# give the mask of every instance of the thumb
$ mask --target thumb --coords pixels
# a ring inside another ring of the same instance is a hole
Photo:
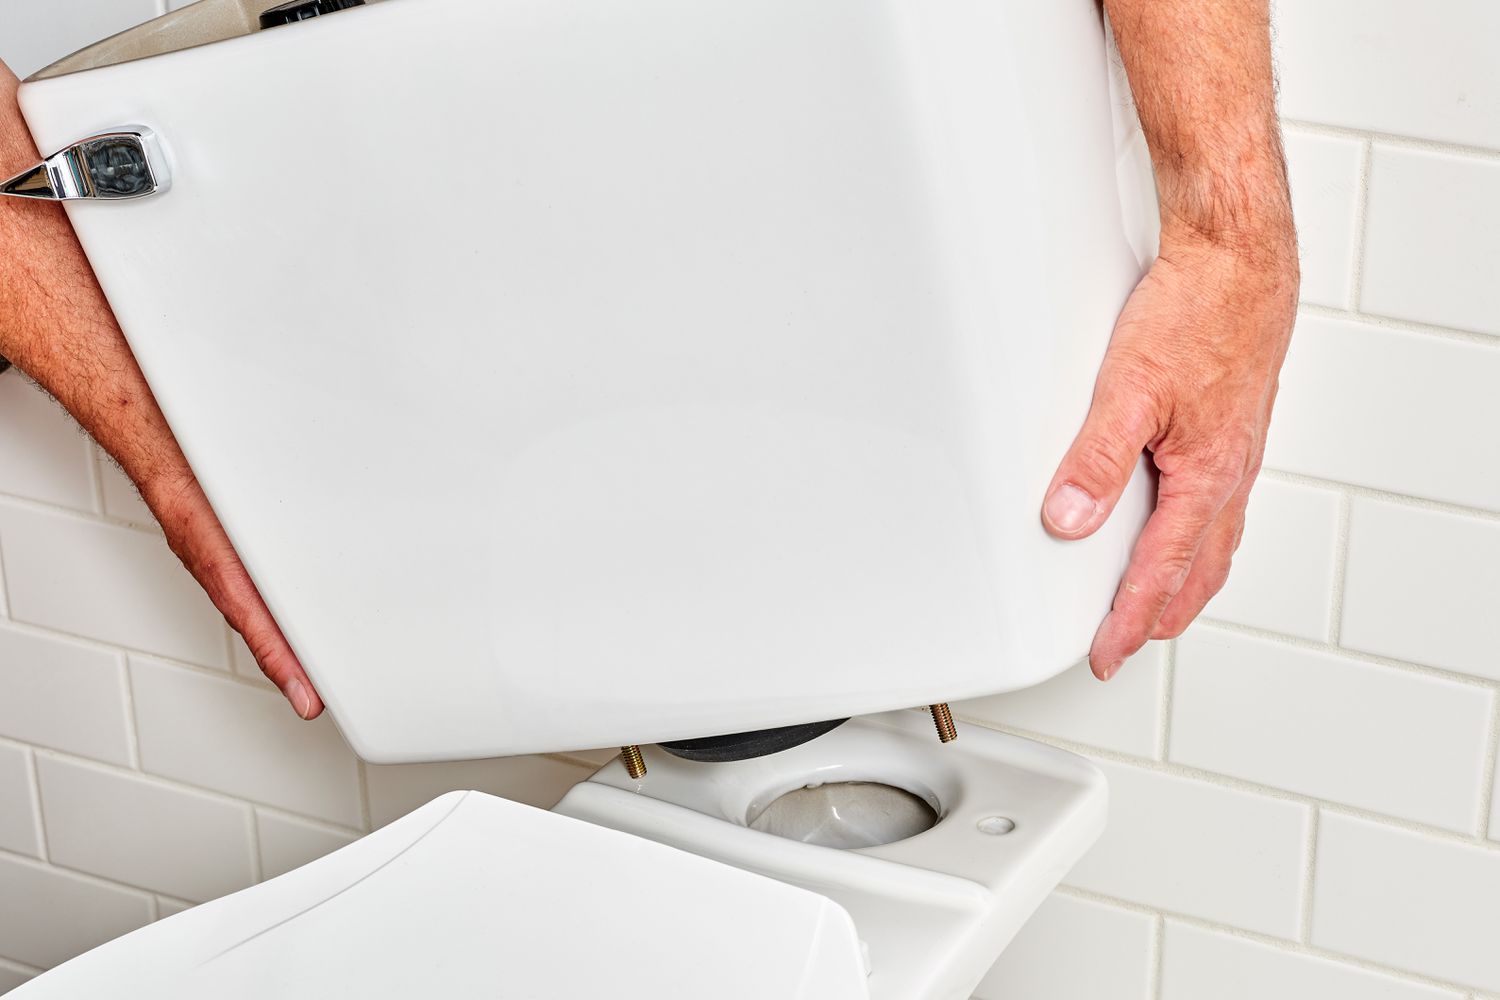
[[[1103,382],[1098,386],[1090,413],[1051,482],[1042,509],[1042,522],[1049,533],[1061,539],[1079,539],[1091,535],[1106,521],[1130,478],[1145,445],[1156,435],[1158,429],[1143,395]]]

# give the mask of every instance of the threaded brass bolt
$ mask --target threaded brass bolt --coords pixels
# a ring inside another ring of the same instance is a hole
[[[958,736],[955,724],[948,704],[943,703],[929,705],[929,708],[933,718],[940,741],[945,744],[956,740]]]
[[[638,780],[646,776],[647,770],[642,754],[638,745],[629,745],[621,748],[621,758],[629,776],[633,780]]]

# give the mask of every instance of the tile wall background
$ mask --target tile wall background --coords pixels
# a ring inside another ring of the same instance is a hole
[[[1500,999],[1500,797],[1495,794],[1500,682],[1500,59],[1500,7],[1489,0],[1279,0],[1277,22],[1287,146],[1305,259],[1304,303],[1260,486],[1231,584],[1183,639],[1144,650],[1107,686],[1078,668],[1037,689],[957,706],[962,722],[1037,736],[1095,758],[1111,777],[1112,819],[1104,838],[1019,936],[980,990],[987,1000]],[[353,758],[328,722],[297,722],[168,551],[131,488],[59,409],[14,372],[0,377],[0,992],[113,936],[314,859],[452,787],[475,787],[546,807],[605,755],[561,755],[437,766],[367,767]],[[0,0],[0,56],[23,75],[74,48],[159,13],[157,0]]]

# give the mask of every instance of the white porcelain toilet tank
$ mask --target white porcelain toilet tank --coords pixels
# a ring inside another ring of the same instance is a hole
[[[66,59],[21,86],[21,106],[44,153],[125,124],[151,129],[169,188],[139,200],[70,202],[69,214],[149,381],[237,549],[351,746],[371,762],[451,759],[653,742],[774,727],[983,695],[1031,685],[1078,661],[1109,604],[1152,492],[1144,471],[1098,537],[1065,545],[1048,537],[1038,519],[1045,486],[1083,418],[1116,312],[1140,274],[1154,217],[1138,138],[1117,127],[1101,18],[1092,0],[631,0],[383,0],[272,29],[250,31],[259,0],[205,0]]]
[[[270,0],[203,0],[72,55],[23,83],[19,101],[42,151],[71,150],[35,182],[72,195],[68,213],[157,398],[249,571],[353,749],[377,763],[643,745],[646,778],[613,761],[547,813],[473,793],[446,796],[318,862],[110,943],[20,988],[27,1000],[105,993],[122,997],[488,996],[638,1000],[960,1000],[1104,825],[1104,779],[1080,757],[988,730],[943,746],[916,707],[1011,690],[1049,679],[1085,654],[1153,498],[1143,466],[1105,528],[1085,542],[1055,542],[1039,523],[1044,489],[1082,421],[1116,315],[1154,249],[1150,167],[1092,0],[324,0],[325,14],[261,28]],[[651,745],[817,723],[832,731],[750,760],[687,761]],[[607,936],[581,963],[557,942]]]

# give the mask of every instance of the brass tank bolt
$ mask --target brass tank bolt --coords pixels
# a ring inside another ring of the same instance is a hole
[[[629,745],[621,748],[621,758],[629,776],[633,780],[638,780],[646,776],[647,770],[642,754],[638,745]]]
[[[956,740],[958,736],[955,724],[948,704],[943,703],[929,705],[929,708],[933,718],[940,741],[945,744]]]

